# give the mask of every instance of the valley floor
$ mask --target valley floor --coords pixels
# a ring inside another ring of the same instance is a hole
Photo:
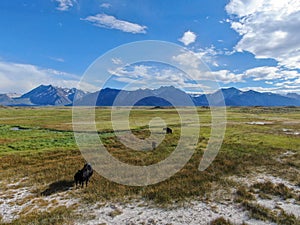
[[[211,118],[209,109],[203,108],[198,109],[201,125],[199,141],[194,154],[185,166],[170,178],[154,185],[134,187],[117,184],[95,172],[87,188],[75,188],[73,182],[74,173],[84,164],[85,160],[76,145],[72,129],[72,113],[70,108],[0,108],[0,224],[18,225],[29,224],[73,225],[89,224],[93,225],[116,224],[230,224],[269,224],[296,225],[300,224],[300,108],[227,108],[227,128],[222,147],[213,162],[205,171],[199,172],[198,167],[209,139]],[[98,122],[99,136],[111,154],[122,161],[135,165],[149,165],[160,161],[172,153],[180,136],[179,118],[175,109],[134,109],[131,113],[131,130],[138,138],[145,139],[150,133],[147,125],[152,118],[158,116],[164,119],[173,130],[173,134],[166,136],[165,140],[153,151],[134,151],[124,147],[114,135],[110,123],[106,122],[111,110],[99,108],[96,112]]]

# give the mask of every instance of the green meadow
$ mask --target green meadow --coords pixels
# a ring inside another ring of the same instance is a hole
[[[141,187],[127,186],[115,183],[95,172],[88,187],[69,193],[70,198],[78,198],[84,203],[115,201],[128,201],[132,199],[142,199],[163,207],[174,203],[181,204],[192,199],[205,199],[216,202],[220,198],[227,198],[232,188],[237,190],[234,200],[238,202],[256,218],[263,220],[268,220],[282,224],[297,224],[299,221],[291,215],[284,214],[277,215],[265,209],[257,208],[251,201],[255,190],[228,179],[228,177],[244,177],[251,173],[266,173],[286,180],[300,187],[300,108],[291,107],[275,108],[253,107],[227,107],[227,125],[225,137],[219,153],[211,165],[203,172],[198,171],[198,167],[208,142],[211,130],[211,114],[208,108],[197,107],[200,122],[200,133],[198,143],[194,153],[188,162],[178,173],[166,180],[157,184]],[[73,175],[86,162],[76,144],[72,128],[72,108],[67,107],[53,108],[0,107],[0,185],[4,190],[9,190],[9,184],[19,182],[18,187],[30,187],[36,196],[51,195],[56,193],[63,192],[72,185]],[[96,108],[96,125],[99,135],[105,146],[112,155],[121,161],[134,165],[149,165],[160,161],[169,156],[175,149],[180,137],[180,119],[175,109],[169,108],[154,109],[150,108],[134,108],[130,114],[130,125],[132,132],[139,138],[144,139],[150,136],[148,125],[152,118],[159,117],[174,131],[172,135],[167,135],[161,144],[151,151],[134,151],[123,145],[114,134],[110,120],[111,108]],[[33,222],[33,224],[60,224],[74,217],[73,208],[64,208],[58,207],[49,212],[38,213],[28,209],[20,212],[20,218],[15,220],[11,224],[24,224]],[[277,185],[267,188],[263,185],[254,187],[260,190],[259,195],[268,195],[270,191],[278,189]],[[294,194],[281,187],[279,194],[286,195],[290,194],[296,201],[300,202],[300,195]],[[215,190],[222,190],[223,194],[218,197],[214,196]]]

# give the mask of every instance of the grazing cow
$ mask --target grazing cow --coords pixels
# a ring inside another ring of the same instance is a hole
[[[162,129],[167,132],[165,133],[167,134],[172,134],[172,129],[168,127]]]
[[[77,184],[81,185],[82,183],[82,170],[78,170],[74,176],[74,179],[76,187],[79,185]]]
[[[77,171],[75,175],[74,174],[74,178],[76,186],[77,187],[78,183],[82,188],[84,185],[84,181],[86,184],[86,188],[88,183],[88,182],[93,173],[93,170],[90,164],[88,163],[86,163],[82,169]]]
[[[156,148],[156,142],[153,141],[152,144],[152,149],[155,150]]]

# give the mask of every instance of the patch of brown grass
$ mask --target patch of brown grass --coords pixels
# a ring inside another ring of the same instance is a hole
[[[255,203],[247,202],[249,201],[245,201],[241,203],[245,208],[245,209],[249,211],[251,217],[259,220],[266,221],[270,221],[280,225],[296,225],[300,224],[300,221],[294,215],[285,213],[282,209],[279,213],[278,213],[273,210],[264,207]]]
[[[232,225],[232,223],[228,220],[224,219],[226,218],[220,217],[216,219],[215,219],[208,224],[213,225]]]
[[[284,199],[290,198],[294,197],[292,190],[287,187],[282,183],[276,184],[271,183],[273,182],[268,181],[266,182],[262,182],[253,184],[252,187],[252,188],[257,189],[259,189],[259,193],[261,192],[265,194],[268,194],[278,196]]]
[[[238,188],[236,192],[236,201],[239,202],[248,201],[255,200],[255,196],[250,192],[243,186],[242,186]]]
[[[116,209],[112,211],[108,214],[109,216],[114,218],[115,217],[122,214],[123,213],[120,209]]]
[[[51,211],[43,212],[39,212],[38,210],[25,214],[22,215],[17,219],[7,224],[11,225],[15,225],[34,224],[49,224],[54,225],[69,224],[73,224],[74,219],[74,215],[73,215],[71,210],[68,208],[61,206],[62,207],[58,207]]]

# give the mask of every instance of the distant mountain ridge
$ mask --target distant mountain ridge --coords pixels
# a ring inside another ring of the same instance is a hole
[[[113,106],[111,105],[120,106],[170,106],[174,105],[179,106],[186,106],[193,105],[192,98],[187,94],[179,89],[172,86],[167,87],[162,87],[153,90],[149,89],[138,89],[134,91],[130,91],[106,88],[94,93],[85,96],[74,103],[76,105],[87,105],[94,106],[92,105],[103,106]]]
[[[296,93],[288,93],[286,96],[290,98],[296,99],[300,100],[300,95]]]
[[[75,94],[79,97],[83,97],[86,93],[82,91],[75,88],[70,88],[72,89],[65,88],[55,87],[51,85],[42,85],[21,96],[21,98],[28,98],[33,104],[40,105],[68,105],[72,103],[74,98]]]
[[[0,105],[11,106],[70,106],[74,104],[81,106],[113,106],[111,105],[120,106],[190,106],[195,105],[197,106],[222,105],[222,101],[220,100],[220,96],[224,95],[224,101],[227,106],[300,106],[300,95],[295,93],[290,93],[286,95],[281,95],[273,93],[263,93],[251,90],[247,91],[242,91],[233,87],[231,88],[221,89],[211,94],[206,95],[202,94],[198,95],[188,94],[181,90],[172,86],[165,86],[155,89],[139,89],[132,91],[121,90],[109,88],[106,88],[96,92],[90,93],[74,88],[63,88],[50,85],[41,85],[36,88],[18,97],[14,97],[8,94],[0,94]]]
[[[0,105],[17,106],[63,106],[72,104],[75,94],[78,96],[83,96],[89,93],[87,93],[82,91],[75,88],[67,89],[69,88],[63,88],[57,87],[50,85],[41,85],[26,93],[18,97],[10,97],[6,94],[0,95]]]
[[[219,92],[222,92],[226,106],[300,106],[300,98],[296,99],[294,95],[291,98],[289,94],[285,96],[268,92],[263,93],[251,90],[247,91],[242,91],[238,89],[231,87],[233,88],[221,89],[212,94],[204,95],[199,96],[194,98],[195,105],[199,105],[208,106],[207,98],[217,99],[217,95],[220,95]],[[220,101],[217,105],[222,103]]]

